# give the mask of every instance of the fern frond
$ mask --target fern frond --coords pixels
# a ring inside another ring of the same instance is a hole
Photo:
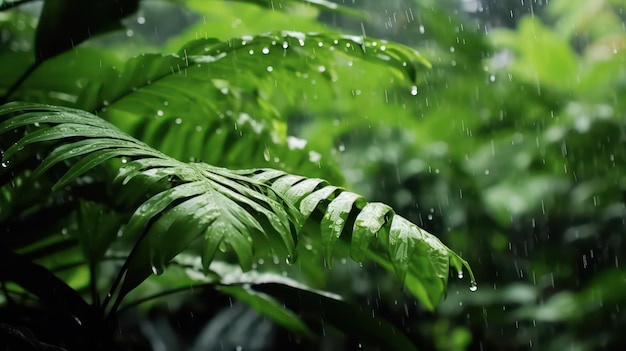
[[[308,228],[317,227],[321,235],[322,250],[329,266],[337,239],[351,241],[351,255],[358,263],[368,256],[395,270],[396,274],[427,307],[433,308],[444,292],[450,265],[459,270],[468,265],[433,236],[394,213],[392,209],[382,204],[370,203],[358,195],[331,185],[321,179],[310,179],[270,169],[259,169],[235,171],[200,163],[185,163],[172,158],[125,134],[109,123],[81,110],[23,103],[11,103],[0,108],[0,116],[10,116],[0,126],[0,134],[28,126],[28,133],[4,152],[4,159],[9,160],[17,154],[34,158],[39,156],[29,147],[42,142],[50,142],[52,150],[33,173],[39,175],[54,167],[65,165],[67,171],[56,181],[55,188],[65,187],[113,158],[123,161],[116,178],[109,181],[135,211],[123,229],[123,239],[129,240],[133,248],[121,290],[123,295],[133,289],[151,274],[162,272],[171,260],[194,243],[200,242],[203,265],[207,270],[219,250],[232,249],[244,269],[250,268],[253,256],[264,247],[293,261],[296,257],[296,245],[303,235],[315,235],[301,228],[306,224]]]
[[[94,112],[126,132],[169,155],[182,160],[197,160],[227,167],[274,167],[290,172],[297,170],[311,174],[317,174],[338,183],[344,180],[326,155],[319,155],[305,146],[302,150],[289,150],[287,140],[286,115],[305,98],[314,99],[314,95],[339,93],[337,81],[354,61],[365,61],[381,66],[397,84],[414,85],[419,67],[429,65],[417,51],[399,44],[355,36],[284,31],[226,40],[202,39],[190,42],[175,55],[143,54],[122,64],[105,52],[96,52],[92,49],[80,49],[75,53],[80,59],[80,65],[68,65],[69,59],[47,62],[34,73],[38,81],[49,80],[49,75],[56,77],[53,81],[60,94],[53,95],[41,91],[41,87],[29,82],[12,94],[13,99],[74,107]]]

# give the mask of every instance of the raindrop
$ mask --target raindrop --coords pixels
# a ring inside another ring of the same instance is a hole
[[[127,37],[133,37],[134,35],[134,31],[131,29],[127,29],[126,34]]]
[[[180,118],[176,118],[175,121],[176,124],[179,125],[182,123],[182,119]]]
[[[272,72],[273,71],[273,67],[272,66],[268,66],[267,69],[268,72]]]
[[[459,270],[457,275],[459,279],[462,279],[464,276],[464,274],[462,270]]]
[[[268,148],[266,147],[263,152],[263,156],[265,160],[265,161],[269,162],[271,158],[270,152]]]
[[[220,243],[218,247],[219,250],[224,253],[227,252],[228,248],[227,244],[224,241],[220,242]]]
[[[269,54],[269,48],[266,47],[262,49],[262,53],[265,54]]]
[[[154,264],[151,268],[153,274],[158,275],[159,275],[163,273],[163,269],[162,267],[158,267],[155,265]]]
[[[145,17],[141,16],[137,17],[137,23],[140,24],[145,24],[146,20]]]
[[[249,52],[250,55],[253,55],[254,54],[254,50],[250,49]]]
[[[321,159],[321,154],[318,153],[314,151],[310,151],[309,154],[309,160],[312,162],[319,162]]]
[[[158,110],[157,112],[157,116],[161,117],[162,115],[163,117],[164,113],[162,110]]]
[[[473,292],[477,291],[478,287],[477,287],[476,283],[472,283],[469,289],[472,293]]]
[[[495,80],[495,75],[490,75],[489,80],[492,82],[496,81]]]
[[[425,27],[422,25],[420,25],[419,28],[419,32],[422,34],[426,33],[425,32]]]
[[[419,93],[418,92],[417,86],[413,86],[411,89],[411,95],[415,96]]]
[[[282,47],[285,49],[287,49],[289,46],[288,42],[286,40],[284,43],[283,41]]]

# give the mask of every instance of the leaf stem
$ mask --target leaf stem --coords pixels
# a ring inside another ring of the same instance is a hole
[[[0,105],[4,104],[9,102],[9,98],[30,76],[41,64],[43,61],[37,60],[32,64],[31,64],[25,72],[14,82],[0,99]]]

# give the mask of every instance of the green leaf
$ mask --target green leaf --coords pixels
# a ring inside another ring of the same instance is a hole
[[[248,305],[261,314],[268,317],[278,324],[291,331],[297,334],[309,337],[314,337],[313,333],[292,310],[286,308],[275,298],[269,295],[249,288],[233,286],[220,286],[218,290],[231,296]]]
[[[346,192],[342,192],[333,200],[328,204],[327,211],[321,222],[321,241],[325,255],[325,260],[326,264],[329,268],[332,267],[332,250],[336,241],[341,235],[349,215],[352,211],[353,206],[359,206],[359,203],[362,204],[366,201],[357,194]]]
[[[109,248],[112,242],[116,239],[120,225],[122,224],[123,217],[118,214],[111,211],[103,205],[92,202],[81,202],[78,213],[78,229],[77,236],[87,262],[91,264],[96,264],[100,262]]]
[[[356,262],[361,263],[365,260],[370,243],[381,230],[389,231],[384,227],[387,222],[387,218],[393,216],[393,209],[386,205],[381,203],[368,203],[361,211],[358,215],[355,221],[351,249],[351,256]],[[384,235],[388,235],[386,232]]]
[[[532,84],[537,82],[564,90],[568,90],[577,85],[579,70],[578,56],[569,44],[566,38],[559,38],[557,34],[551,31],[536,18],[525,17],[520,20],[517,31],[501,30],[492,33],[497,44],[504,45],[514,49],[520,58],[514,61],[513,72]]]
[[[283,300],[286,306],[302,314],[305,319],[331,324],[347,335],[356,335],[364,341],[388,350],[418,350],[415,346],[404,334],[389,323],[371,313],[330,295],[317,293],[286,285],[273,283],[253,285],[253,288]]]
[[[394,213],[392,209],[382,204],[368,204],[362,197],[316,179],[309,179],[270,169],[258,169],[234,171],[201,163],[183,163],[159,152],[123,133],[113,126],[83,111],[34,104],[13,103],[0,107],[0,114],[13,116],[0,125],[0,134],[23,127],[39,129],[25,135],[6,152],[5,159],[15,156],[30,157],[41,164],[35,174],[40,177],[47,176],[50,167],[64,165],[68,169],[57,178],[57,186],[69,184],[82,175],[89,175],[98,166],[108,166],[117,175],[108,179],[112,191],[118,191],[125,204],[135,209],[119,240],[128,242],[131,246],[121,291],[123,297],[151,274],[160,274],[178,254],[193,247],[199,250],[205,270],[209,268],[217,252],[231,250],[235,253],[242,268],[250,269],[257,248],[269,247],[269,254],[286,256],[288,262],[296,259],[296,246],[303,235],[319,235],[326,264],[330,266],[334,246],[339,238],[349,242],[351,256],[358,262],[369,256],[394,269],[401,281],[411,285],[408,289],[430,309],[437,304],[444,291],[450,264],[459,269],[467,264],[447,248],[435,237]],[[51,152],[44,160],[28,146],[46,141]],[[121,159],[125,164],[118,168],[115,164],[104,162],[111,159]],[[100,253],[108,240],[103,241],[93,247]],[[305,221],[315,224],[304,231],[299,231]]]

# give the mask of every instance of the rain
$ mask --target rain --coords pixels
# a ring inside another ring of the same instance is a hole
[[[417,0],[125,1],[103,0],[79,5],[52,1],[0,0],[0,273],[0,349],[20,349],[247,350],[615,350],[626,345],[624,243],[626,232],[626,179],[620,169],[626,140],[626,2],[603,0]]]

